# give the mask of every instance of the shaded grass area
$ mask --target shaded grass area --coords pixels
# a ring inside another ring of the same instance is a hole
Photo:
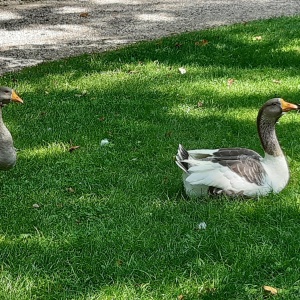
[[[299,103],[300,18],[294,17],[256,22],[179,35],[151,42],[141,43],[107,53],[83,56],[41,65],[1,77],[0,84],[16,87],[25,102],[24,106],[11,105],[5,108],[4,118],[13,135],[19,154],[18,164],[11,172],[1,173],[0,256],[0,298],[8,299],[264,299],[262,287],[268,285],[278,288],[278,299],[299,299],[299,175],[300,171],[299,116],[291,113],[283,117],[277,127],[278,136],[290,163],[291,179],[289,186],[280,194],[249,201],[207,198],[195,200],[186,199],[183,193],[180,170],[174,165],[173,157],[180,142],[188,148],[215,148],[231,146],[247,147],[261,152],[255,121],[258,109],[269,98],[280,96],[291,102]],[[207,223],[207,230],[197,230],[199,222]],[[104,147],[99,144],[106,137],[110,143]],[[186,74],[179,73],[178,68],[185,68]],[[70,153],[71,146],[81,146]]]

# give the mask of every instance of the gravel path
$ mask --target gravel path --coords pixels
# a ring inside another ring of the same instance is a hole
[[[160,0],[147,1],[143,0],[75,0],[71,1],[47,0],[41,1],[27,0],[0,0],[0,74],[20,69],[26,66],[36,65],[41,62],[86,53],[103,51],[127,44],[142,40],[147,40],[182,32],[202,29],[215,26],[278,16],[288,16],[300,14],[300,0],[294,0]]]

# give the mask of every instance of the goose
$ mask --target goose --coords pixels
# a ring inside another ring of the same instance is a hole
[[[2,86],[0,89],[0,170],[8,170],[14,167],[16,160],[16,150],[13,145],[13,140],[11,134],[5,125],[3,121],[2,114],[2,108],[8,104],[12,101],[16,102],[23,103],[23,100],[18,96],[14,90],[8,87]]]
[[[183,181],[186,194],[190,197],[200,197],[206,195],[226,195],[230,197],[240,196],[249,198],[264,196],[271,192],[278,193],[287,185],[289,178],[289,168],[286,159],[278,141],[275,130],[275,124],[284,113],[293,110],[298,110],[300,106],[287,102],[281,98],[274,98],[269,100],[260,108],[257,118],[257,129],[261,144],[264,151],[264,157],[252,150],[245,148],[230,148],[210,149],[186,150],[180,143],[176,157],[176,163],[183,172]]]

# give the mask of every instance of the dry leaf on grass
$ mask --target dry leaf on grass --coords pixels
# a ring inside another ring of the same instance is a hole
[[[83,90],[80,94],[78,93],[73,96],[77,97],[81,97],[84,96],[88,93],[87,90]]]
[[[199,108],[203,107],[204,103],[202,101],[198,101],[197,105],[195,106],[198,108]]]
[[[227,84],[229,88],[235,81],[235,79],[231,78],[229,80],[228,78]]]
[[[70,193],[75,193],[75,189],[71,188],[73,187],[69,187],[65,189],[67,190],[66,191]]]
[[[69,148],[69,152],[72,152],[80,148],[80,146],[72,146]]]
[[[265,292],[270,295],[277,295],[278,291],[276,288],[269,286],[265,285],[266,286],[263,286],[264,293]]]
[[[70,142],[70,146],[69,151],[70,153],[74,151],[75,150],[79,149],[80,147],[81,146],[77,146],[73,145],[73,143],[71,139]]]
[[[255,40],[259,41],[262,40],[262,36],[256,36],[252,39]]]
[[[165,137],[171,137],[171,136],[173,132],[172,131],[168,131],[165,133]]]
[[[281,81],[279,80],[274,80],[276,79],[272,80],[272,82],[277,84],[281,84]]]
[[[123,265],[123,261],[121,259],[117,259],[116,262],[117,267],[118,266],[122,266]]]
[[[204,39],[203,40],[195,42],[195,45],[198,46],[204,46],[208,44],[209,43],[208,40]]]

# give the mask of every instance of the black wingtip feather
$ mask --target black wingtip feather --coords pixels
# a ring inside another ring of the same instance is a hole
[[[188,163],[182,161],[188,159],[189,157],[188,151],[180,144],[179,143],[178,151],[176,157],[176,163],[178,166],[180,168],[185,172],[187,173],[188,171]]]

